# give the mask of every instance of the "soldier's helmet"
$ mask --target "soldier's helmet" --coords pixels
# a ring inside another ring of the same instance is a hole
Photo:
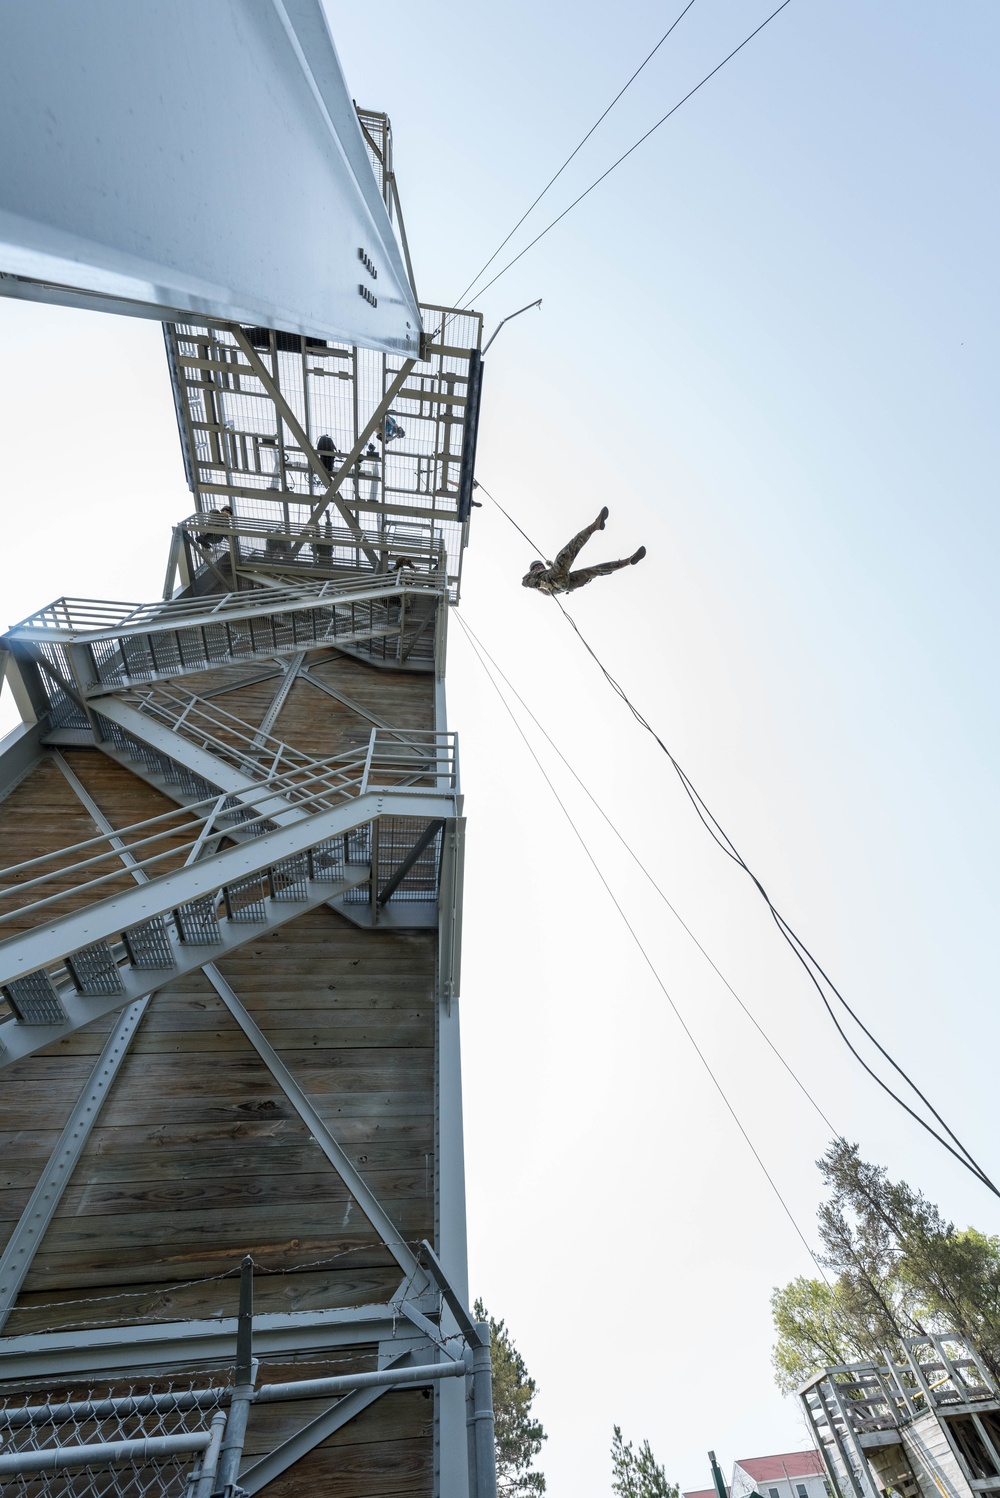
[[[535,560],[530,565],[529,572],[533,572],[539,570],[545,570],[545,564],[539,560]]]

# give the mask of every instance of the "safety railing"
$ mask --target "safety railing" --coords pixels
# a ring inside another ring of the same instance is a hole
[[[366,757],[361,791],[377,784],[392,785],[432,780],[435,787],[459,791],[459,779],[457,734],[446,732],[372,728],[366,749],[348,748],[340,755],[322,759],[294,748],[271,734],[254,727],[215,703],[162,683],[124,693],[119,699],[228,764],[266,785],[282,784],[282,795],[295,802],[301,799],[314,806],[317,795],[315,787],[328,776],[338,777],[342,763],[354,764],[362,753]]]
[[[372,598],[384,600],[402,593],[440,595],[442,588],[438,577],[407,570],[400,573],[335,580],[276,589],[251,589],[183,600],[158,601],[141,604],[63,596],[11,628],[11,637],[30,639],[38,632],[43,640],[49,632],[74,638],[119,636],[124,633],[144,633],[150,630],[192,628],[257,617],[264,608],[268,613],[306,610],[322,607],[331,609]]]
[[[284,503],[264,515],[226,514],[217,508],[193,514],[180,525],[191,546],[190,555],[192,571],[231,549],[238,566],[266,565],[285,570],[298,567],[310,573],[317,568],[342,567],[372,575],[390,574],[402,568],[434,576],[446,584],[447,553],[439,534],[415,520],[406,525],[390,521],[381,529],[362,529],[359,534],[327,520],[308,522],[308,507]],[[373,569],[369,554],[376,553],[378,567]]]
[[[799,1393],[813,1427],[833,1438],[834,1431],[860,1439],[895,1428],[930,1409],[952,1409],[987,1404],[1000,1405],[1000,1392],[978,1353],[964,1337],[952,1332],[903,1340],[901,1361],[868,1362],[831,1366],[811,1380]]]
[[[165,683],[135,688],[119,696],[121,701],[134,707],[146,717],[181,735],[183,739],[259,782],[270,785],[280,778],[284,796],[297,803],[302,798],[310,805],[315,803],[317,785],[325,774],[339,773],[331,768],[331,762],[298,750],[271,734],[253,726],[215,703]],[[108,737],[114,738],[111,721],[103,720],[108,723]]]
[[[456,735],[431,733],[414,735],[413,744],[401,744],[384,730],[373,729],[364,751],[353,750],[326,761],[310,761],[283,772],[266,770],[257,789],[236,796],[215,790],[185,805],[108,833],[102,833],[0,869],[0,944],[5,930],[80,903],[82,899],[97,899],[132,870],[153,880],[171,868],[194,860],[213,836],[246,842],[274,830],[275,824],[268,812],[278,804],[291,804],[306,817],[313,817],[369,792],[455,795],[459,789]],[[139,753],[143,742],[127,735]],[[122,850],[128,855],[128,869],[123,869]]]
[[[474,312],[425,307],[425,358],[416,361],[391,404],[391,427],[384,420],[344,473],[340,473],[367,423],[404,365],[402,357],[244,329],[252,349],[263,355],[265,369],[234,332],[188,324],[172,325],[168,332],[168,349],[189,478],[204,511],[223,502],[245,509],[316,503],[323,493],[324,477],[301,444],[305,432],[331,474],[338,471],[338,499],[364,524],[372,515],[406,521],[423,510],[447,544],[449,582],[457,594],[467,524],[459,515],[463,475],[470,477],[475,445],[481,317]],[[292,412],[301,430],[298,434],[286,418]]]

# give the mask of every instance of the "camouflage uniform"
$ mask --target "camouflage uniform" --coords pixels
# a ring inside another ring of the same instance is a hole
[[[528,572],[522,579],[522,586],[529,588],[534,588],[550,595],[574,591],[590,582],[595,577],[609,574],[631,564],[631,558],[620,559],[573,571],[569,570],[577,555],[587,541],[601,525],[600,518],[572,538],[558,553],[554,563],[549,567]]]

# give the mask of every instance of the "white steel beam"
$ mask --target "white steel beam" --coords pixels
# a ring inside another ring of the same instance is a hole
[[[147,317],[234,320],[406,355],[419,351],[421,320],[320,0],[172,0],[170,5],[121,4],[119,0],[52,0],[15,7],[5,14],[0,130],[6,146],[0,168],[0,272],[0,294],[95,307]],[[218,60],[225,59],[226,88],[218,88]],[[358,260],[363,246],[371,271]]]
[[[252,747],[257,748],[262,747],[271,731],[305,662],[307,652],[301,651],[287,663],[282,681],[278,684],[271,702],[254,736]]]
[[[438,994],[448,1004],[461,993],[461,956],[462,900],[464,871],[465,817],[454,817],[446,821],[443,838],[439,887],[439,911]]]
[[[42,745],[43,724],[35,721],[20,723],[0,741],[0,802],[31,772],[44,753]]]
[[[58,1206],[113,1082],[128,1053],[133,1038],[150,1002],[150,996],[129,1005],[109,1037],[0,1258],[0,1330],[5,1325],[39,1246]]]

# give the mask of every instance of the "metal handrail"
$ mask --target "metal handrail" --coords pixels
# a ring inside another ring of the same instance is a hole
[[[276,524],[277,517],[228,516],[216,511],[197,511],[179,524],[189,535],[199,531],[224,540],[229,537],[272,538],[279,535],[313,544],[356,548],[364,544],[388,555],[397,552],[403,555],[418,554],[426,558],[439,559],[445,549],[440,538],[415,536],[402,539],[391,536],[384,530],[362,530],[359,535],[343,526],[333,526],[326,532],[315,522]],[[303,495],[300,502],[303,508],[308,508],[308,496]],[[267,498],[267,490],[261,496]]]
[[[415,776],[426,776],[435,782],[427,791],[440,792],[442,778],[457,792],[456,736],[428,733],[428,737],[448,740],[442,754],[415,763],[396,753],[378,753],[380,729],[372,729],[365,756],[355,753],[352,762],[335,767],[317,760],[315,773],[293,781],[286,775],[278,776],[236,799],[237,804],[219,813],[219,793],[159,815],[0,869],[0,879],[9,880],[12,875],[107,844],[104,850],[38,874],[29,880],[0,886],[0,902],[115,859],[116,868],[0,914],[0,926],[123,877],[122,848],[131,855],[129,869],[148,871],[166,859],[185,854],[196,846],[207,824],[244,812],[256,813],[263,822],[268,819],[267,804],[277,798],[290,799],[299,792],[298,804],[310,814],[331,808],[354,795],[361,796],[373,787],[391,793],[404,787],[379,784],[377,771],[386,770],[396,774],[407,769]],[[193,835],[169,848],[135,858],[135,851],[188,832]],[[156,830],[131,842],[128,838],[155,826]],[[161,826],[179,817],[189,819],[178,826]],[[405,789],[419,794],[422,788],[409,785]],[[435,767],[446,765],[443,775]]]
[[[272,753],[272,765],[263,778],[269,782],[279,764],[287,764],[285,775],[328,767],[335,763],[356,761],[360,751],[356,748],[350,748],[323,760],[291,747],[283,741],[193,694],[183,694],[171,688],[158,686],[147,688],[132,688],[122,699],[179,733],[184,726],[184,737],[198,744],[253,776],[259,777],[263,767],[257,761]],[[452,780],[457,788],[457,740],[453,733],[430,730],[403,730],[376,728],[380,764],[412,763],[414,752],[429,761],[427,766],[444,764],[452,768]],[[198,725],[200,717],[223,728],[248,746],[245,751]],[[290,787],[296,783],[286,778],[285,784]]]
[[[444,592],[445,582],[439,575],[400,572],[396,574],[371,574],[351,579],[329,579],[321,583],[304,583],[292,587],[268,589],[267,593],[240,591],[191,599],[159,601],[139,604],[63,596],[12,627],[9,634],[16,638],[22,631],[68,632],[77,637],[116,637],[121,631],[144,632],[182,628],[194,619],[216,622],[241,615],[250,617],[261,612],[271,613],[354,602],[366,595],[379,596],[413,592],[427,594]]]

